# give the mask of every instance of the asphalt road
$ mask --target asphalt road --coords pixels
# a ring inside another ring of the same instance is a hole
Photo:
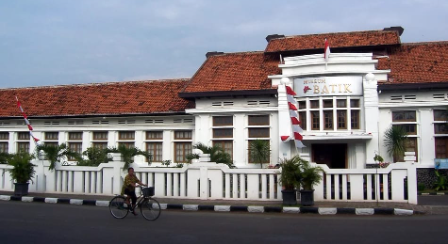
[[[0,243],[65,243],[186,243],[258,243],[388,243],[448,243],[448,234],[446,224],[448,220],[448,215],[408,216],[366,216],[342,215],[332,216],[281,214],[277,213],[272,214],[196,212],[163,211],[161,217],[156,221],[152,222],[144,220],[141,216],[134,217],[130,215],[124,220],[113,219],[106,207],[81,206],[53,204],[0,201]]]

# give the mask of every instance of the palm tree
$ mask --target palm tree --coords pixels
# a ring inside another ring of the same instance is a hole
[[[389,155],[393,156],[394,163],[395,162],[397,162],[403,155],[405,151],[405,143],[407,135],[407,133],[403,127],[401,126],[391,126],[385,133],[385,140],[384,138],[385,145],[389,154]]]
[[[96,147],[90,147],[85,151],[81,154],[87,157],[87,159],[85,159],[80,155],[79,157],[75,157],[78,162],[77,166],[97,166],[102,163],[106,163],[112,160],[107,155],[110,151],[110,149],[104,149]]]
[[[60,144],[61,145],[45,144],[37,145],[36,150],[38,154],[41,150],[42,151],[46,154],[46,157],[50,162],[49,170],[53,170],[55,167],[55,163],[65,157],[79,157],[79,153],[74,152],[70,150],[68,146],[64,143]]]
[[[204,154],[209,154],[211,162],[213,162],[225,164],[229,166],[229,168],[234,168],[233,162],[231,157],[224,149],[219,146],[216,145],[211,147],[207,146],[204,144],[200,142],[194,145],[193,144],[193,148],[201,150]],[[191,155],[187,155],[187,159],[191,160],[191,159],[195,158],[199,158],[199,155],[195,154],[189,154]]]
[[[125,145],[119,145],[118,148],[112,148],[111,147],[110,152],[116,152],[121,154],[122,158],[125,163],[123,170],[127,170],[130,166],[130,164],[134,162],[133,157],[139,155],[145,156],[148,162],[148,164],[150,164],[152,159],[152,155],[148,152],[144,151],[141,150],[136,147],[129,147]]]
[[[0,152],[0,164],[7,164],[9,159],[10,159],[12,155],[9,154],[5,152]]]
[[[254,163],[258,163],[260,164],[260,168],[262,168],[264,163],[269,163],[270,159],[270,148],[269,141],[264,140],[260,140],[256,139],[258,140],[251,141],[249,145],[249,151],[250,157]]]

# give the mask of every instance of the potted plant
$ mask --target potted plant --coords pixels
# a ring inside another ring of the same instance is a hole
[[[321,168],[317,166],[313,167],[308,161],[304,160],[302,160],[300,167],[300,182],[302,189],[300,190],[301,198],[301,205],[304,206],[310,206],[314,205],[314,191],[313,186],[319,183],[322,179],[322,175],[321,173],[323,172],[322,168]]]
[[[15,181],[14,186],[15,184],[14,194],[19,196],[28,195],[28,191],[29,181],[34,177],[35,171],[34,167],[35,165],[30,162],[35,157],[27,152],[20,152],[12,155],[8,160],[8,164],[14,167],[10,171],[11,176]]]
[[[303,160],[299,156],[295,156],[289,159],[282,159],[279,164],[281,169],[281,173],[279,183],[283,185],[282,193],[283,201],[283,205],[297,205],[296,190],[300,188],[301,176],[300,167]]]

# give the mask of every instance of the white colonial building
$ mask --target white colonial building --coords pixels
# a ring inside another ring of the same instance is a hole
[[[403,126],[408,133],[406,150],[414,153],[419,168],[434,168],[435,160],[448,158],[448,132],[445,122],[445,111],[448,104],[448,42],[402,44],[399,38],[403,31],[400,26],[382,30],[293,36],[273,35],[267,36],[268,44],[264,51],[233,53],[209,52],[205,62],[191,79],[117,82],[93,84],[0,89],[0,152],[14,153],[21,149],[33,151],[35,146],[16,104],[15,96],[19,98],[32,124],[34,136],[43,142],[56,144],[67,143],[73,150],[81,152],[92,146],[105,147],[123,144],[132,145],[151,152],[156,163],[167,159],[177,163],[186,162],[185,156],[190,153],[194,144],[199,142],[209,145],[219,145],[231,154],[234,164],[239,168],[259,168],[249,161],[248,145],[252,139],[268,140],[271,147],[271,164],[277,164],[279,159],[302,153],[308,153],[311,161],[337,169],[363,169],[374,163],[375,153],[383,156],[386,162],[394,161],[384,145],[384,132],[393,125]],[[283,142],[279,137],[292,134],[284,85],[292,87],[295,92],[301,124],[304,148],[296,149],[292,141]],[[329,39],[331,53],[328,60],[323,59],[324,39]],[[143,157],[136,162],[144,163]]]

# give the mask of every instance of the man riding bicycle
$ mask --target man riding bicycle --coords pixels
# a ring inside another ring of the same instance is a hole
[[[128,175],[125,177],[122,189],[121,195],[127,194],[126,201],[127,205],[128,203],[129,209],[134,215],[138,215],[133,210],[136,203],[137,197],[135,192],[136,184],[146,186],[148,185],[143,183],[135,176],[134,172],[134,168],[130,167],[128,169]],[[132,201],[132,208],[129,200],[130,198]]]

